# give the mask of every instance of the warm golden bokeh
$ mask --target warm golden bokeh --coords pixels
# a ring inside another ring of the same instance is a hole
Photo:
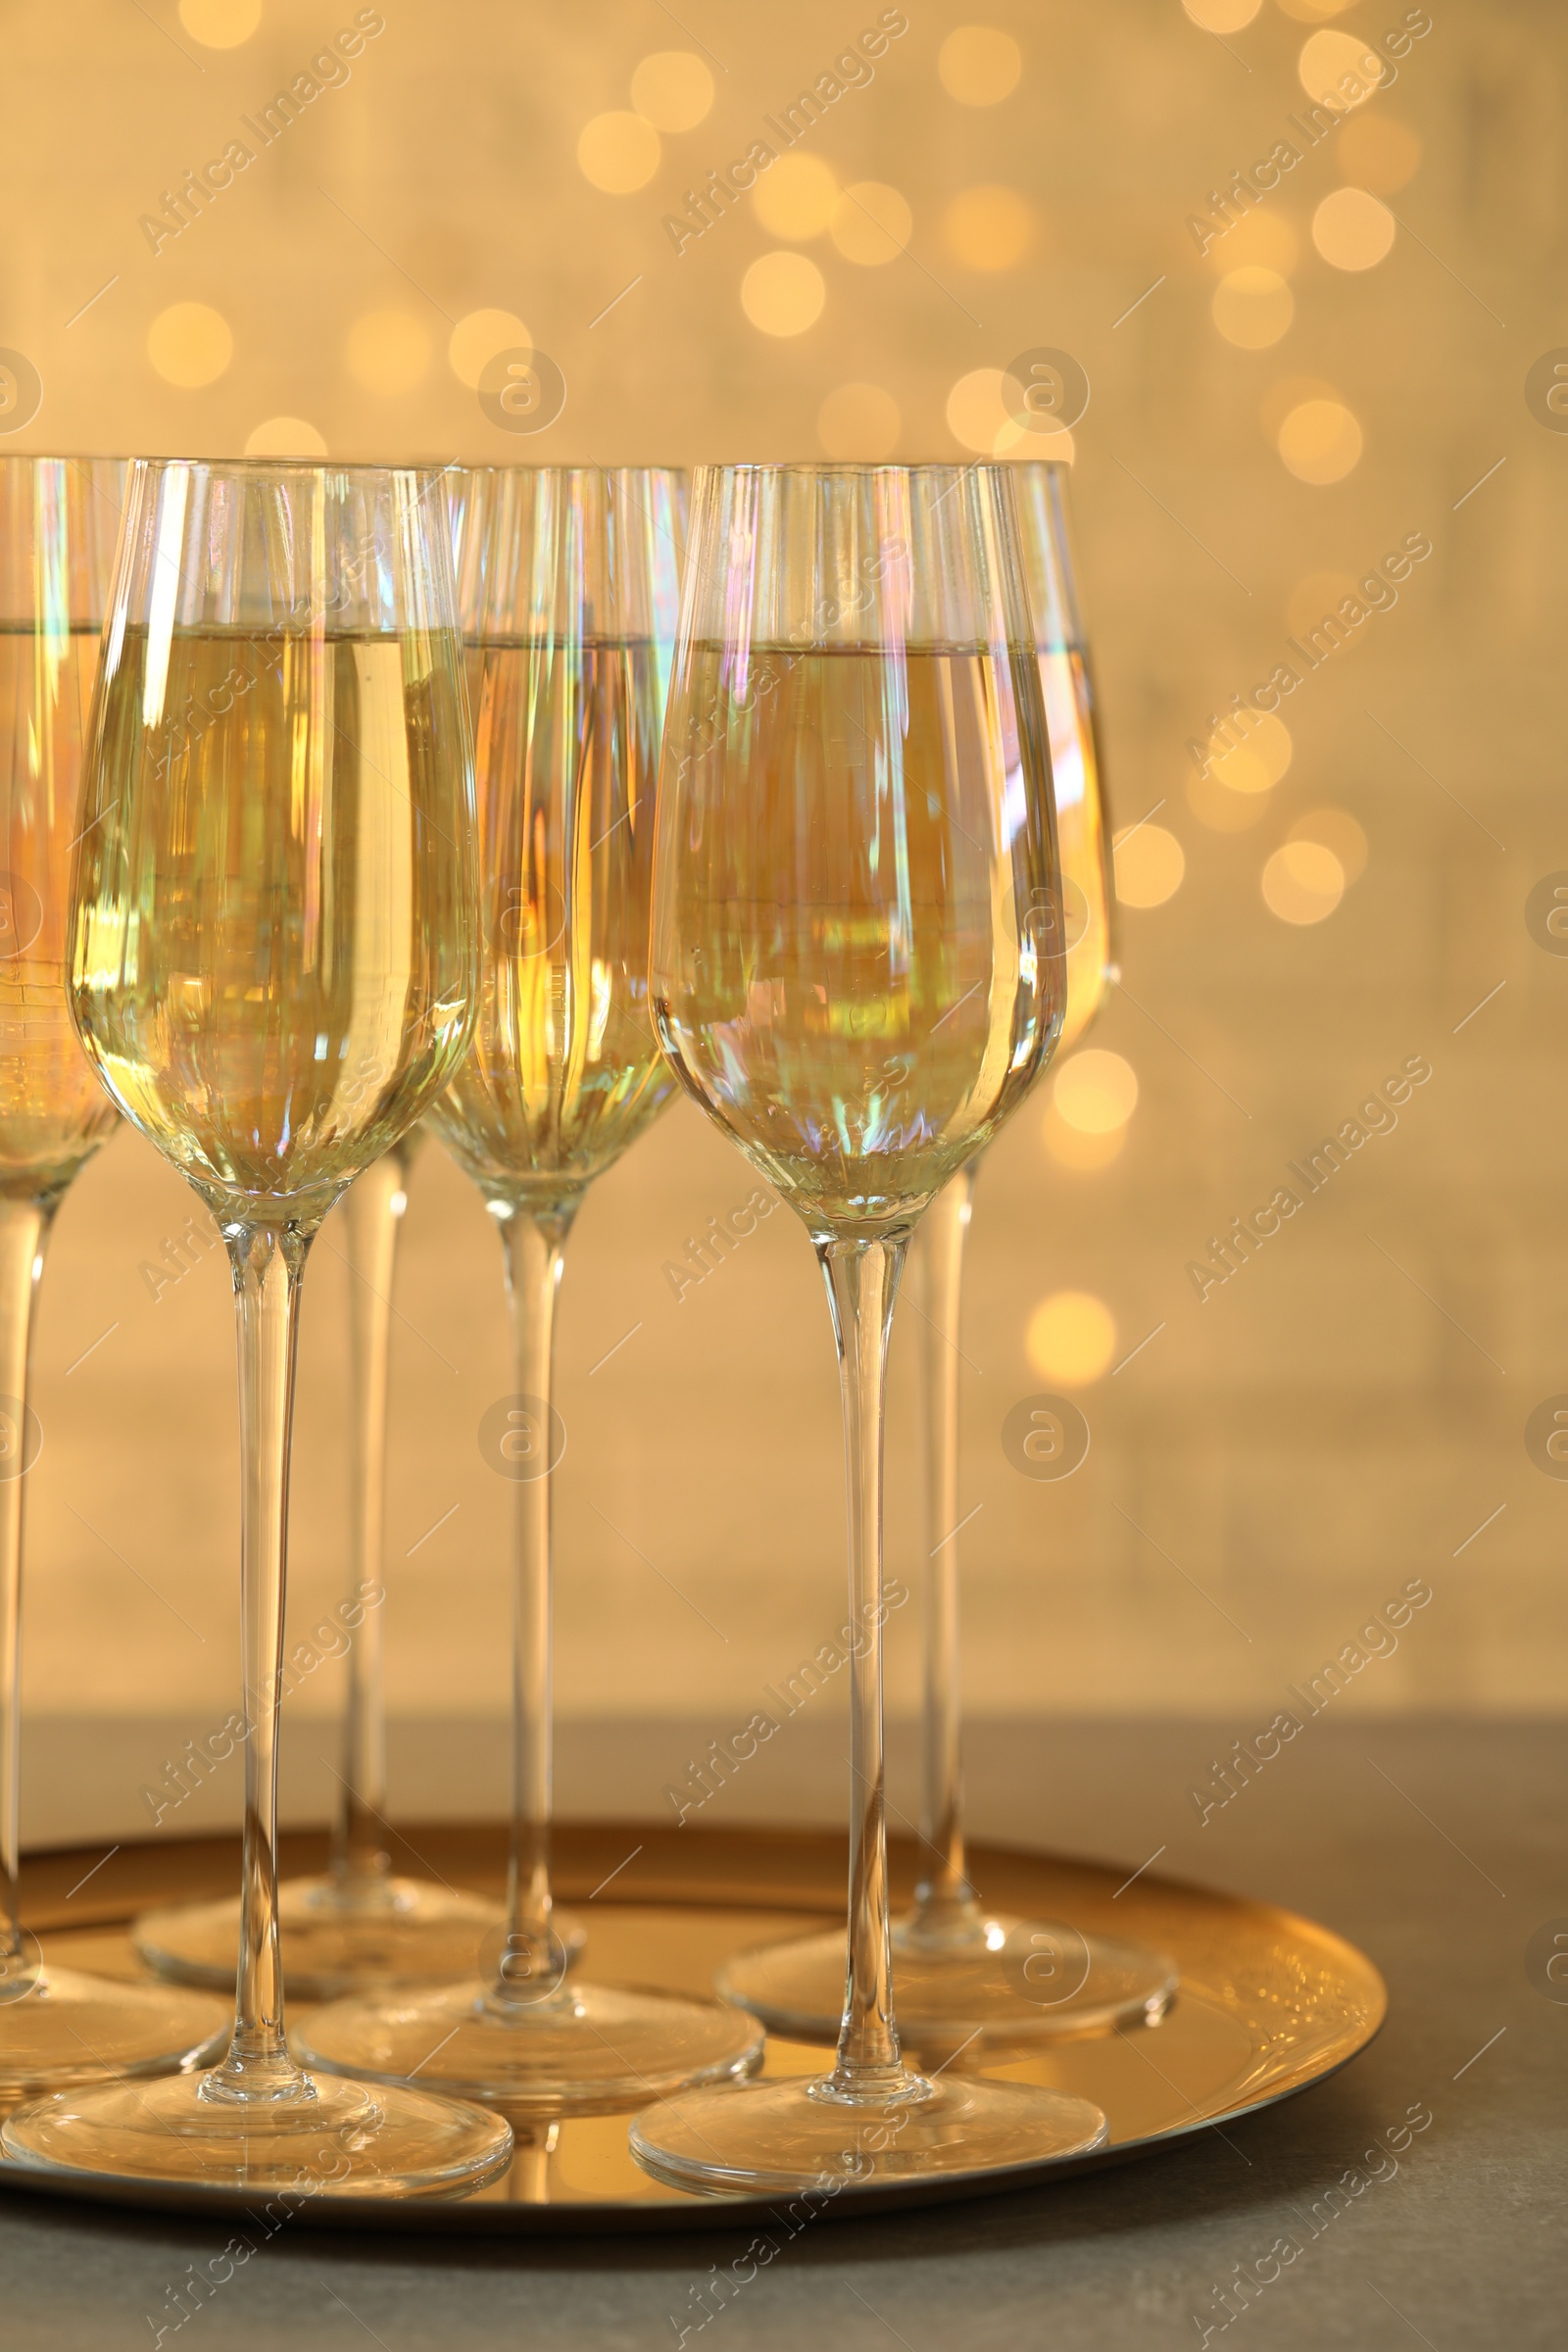
[[[1073,1054],[1057,1067],[1052,1084],[1053,1102],[1065,1123],[1088,1135],[1106,1134],[1125,1127],[1136,1108],[1139,1091],[1136,1073],[1126,1057],[1105,1049],[1086,1048]]]
[[[1318,487],[1340,482],[1358,463],[1364,443],[1359,423],[1349,409],[1336,400],[1310,399],[1290,410],[1279,427],[1278,448],[1285,465],[1298,479]]]
[[[1557,1054],[1568,962],[1528,927],[1530,892],[1563,866],[1557,763],[1568,439],[1525,382],[1559,345],[1557,0],[1447,0],[1375,95],[1314,125],[1300,61],[1361,59],[1413,12],[1270,1],[1225,31],[1170,0],[773,11],[500,5],[381,16],[323,85],[263,122],[356,15],[289,0],[77,1],[8,14],[6,161],[12,180],[0,341],[37,371],[38,409],[0,447],[539,464],[1075,457],[1070,488],[1121,899],[1111,952],[1121,975],[1084,1043],[1137,1071],[1133,1118],[1095,1136],[1061,1118],[1051,1073],[986,1155],[970,1237],[964,1456],[967,1690],[975,1710],[1223,1715],[1239,1736],[1411,1573],[1444,1581],[1366,1705],[1560,1710],[1568,1677],[1561,1503],[1521,1442],[1528,1410],[1562,1388]],[[842,1619],[842,1462],[831,1354],[806,1236],[779,1213],[678,1301],[665,1267],[749,1197],[752,1175],[683,1102],[614,1171],[581,1218],[561,1317],[560,1690],[567,1718],[676,1717],[702,1748]],[[169,1278],[191,1197],[126,1133],[91,1166],[61,1209],[39,1310],[37,1405],[47,1442],[29,1485],[28,1729],[51,1721],[103,1800],[81,1834],[134,1835],[138,1781],[96,1723],[145,1716],[151,1771],[232,1704],[235,1429],[230,1284],[216,1250]],[[414,1173],[397,1299],[386,1640],[395,1712],[460,1757],[475,1718],[503,1744],[509,1490],[478,1456],[476,1425],[513,1387],[492,1220],[435,1148]],[[345,1557],[347,1300],[330,1226],[314,1255],[304,1318],[290,1604],[312,1623],[336,1596]],[[1102,1300],[1134,1360],[1082,1394],[1095,1444],[1081,1473],[1045,1495],[1010,1469],[995,1435],[1012,1401],[1048,1386],[1026,1346],[1033,1308],[1066,1287]],[[1185,1262],[1411,1054],[1435,1078],[1243,1276],[1197,1303]],[[915,1591],[921,1556],[910,1283],[894,1339],[889,1557]],[[515,434],[479,406],[484,366],[536,343],[562,370],[566,400],[548,429]],[[1068,354],[1091,395],[1069,434],[1028,433],[1006,407],[1004,370],[1042,348]],[[1351,188],[1398,217],[1384,260],[1347,270],[1313,237],[1320,207]],[[907,250],[868,266],[833,234],[845,191],[870,181],[908,207]],[[1270,271],[1294,306],[1279,340],[1248,348],[1216,326],[1216,291],[1240,271]],[[1209,740],[1241,706],[1280,722],[1291,764],[1265,785]],[[917,1704],[919,1594],[891,1629],[894,1713]],[[1119,1501],[1254,1636],[1243,1642],[1126,1528]],[[158,334],[157,321],[191,305],[222,330]],[[326,1668],[300,1692],[305,1715],[336,1705]],[[232,140],[253,152],[191,192]],[[1376,1260],[1374,1231],[1423,1288]]]
[[[1227,341],[1243,349],[1259,350],[1276,344],[1290,328],[1296,307],[1289,283],[1272,270],[1247,265],[1228,273],[1215,288],[1210,310],[1216,326]]]
[[[1163,905],[1180,887],[1187,863],[1179,839],[1165,827],[1146,820],[1115,839],[1113,859],[1115,893],[1119,902],[1129,907],[1146,908]]]
[[[630,93],[634,109],[660,132],[680,133],[692,129],[709,115],[714,100],[714,79],[706,62],[692,51],[676,50],[654,52],[641,61],[631,76]]]
[[[827,296],[822,272],[808,257],[782,249],[760,256],[747,270],[740,286],[740,300],[746,316],[757,328],[773,338],[799,335],[817,322]]]
[[[182,301],[158,314],[147,331],[146,348],[153,368],[166,382],[183,389],[203,388],[217,380],[228,367],[234,348],[233,332],[220,313],[206,304]]]
[[[1021,191],[1002,185],[984,184],[961,191],[948,206],[943,217],[943,238],[950,252],[969,269],[989,272],[1014,269],[1028,256],[1036,241],[1037,227],[1035,212]]]
[[[1193,22],[1204,29],[1217,34],[1223,34],[1240,30],[1251,23],[1258,13],[1263,0],[1182,0],[1183,7]]]
[[[1030,1365],[1041,1378],[1072,1388],[1092,1386],[1108,1371],[1116,1355],[1117,1330],[1113,1314],[1102,1299],[1092,1294],[1068,1290],[1047,1297],[1034,1311],[1027,1326],[1026,1348]]]
[[[817,155],[785,153],[759,179],[752,201],[760,223],[770,236],[788,239],[808,239],[825,233],[831,225],[841,198],[840,185],[830,165]]]
[[[246,42],[257,29],[263,16],[263,0],[179,0],[178,17],[183,29],[204,46],[219,50],[232,49]]]
[[[1342,107],[1364,106],[1375,94],[1381,71],[1376,57],[1363,42],[1349,32],[1326,29],[1313,33],[1301,47],[1298,68],[1300,84],[1312,101],[1334,100]]]
[[[900,191],[887,183],[867,180],[852,182],[843,192],[834,209],[830,223],[831,240],[843,259],[864,268],[884,266],[898,260],[906,250],[913,224],[910,207]]]
[[[584,176],[599,190],[624,196],[645,187],[659,169],[662,150],[657,130],[642,115],[621,109],[599,114],[584,125],[577,142],[577,160]]]
[[[1231,721],[1227,734],[1211,737],[1208,748],[1212,774],[1231,791],[1247,796],[1266,792],[1286,775],[1292,762],[1293,745],[1289,729],[1276,714],[1255,712]]]
[[[1393,214],[1374,196],[1362,188],[1348,186],[1326,196],[1313,215],[1312,241],[1323,258],[1334,267],[1348,271],[1362,271],[1378,265],[1392,250],[1397,229]]]
[[[987,457],[996,454],[1004,439],[1022,441],[1024,436],[1013,429],[1013,419],[1003,393],[1004,370],[997,368],[970,370],[954,384],[947,400],[946,415],[949,429],[964,448]]]
[[[1259,420],[1264,437],[1270,447],[1277,447],[1279,432],[1288,416],[1298,407],[1312,401],[1341,402],[1341,395],[1336,385],[1321,378],[1289,375],[1279,377],[1271,382],[1259,405]]]
[[[1263,865],[1260,886],[1266,906],[1283,921],[1296,926],[1307,926],[1326,919],[1338,907],[1346,886],[1345,869],[1332,850],[1309,837],[1296,836],[1274,852]]]
[[[1259,209],[1247,212],[1229,227],[1224,237],[1211,244],[1203,258],[1208,268],[1220,276],[1245,266],[1261,267],[1287,278],[1295,271],[1299,256],[1300,240],[1291,219],[1276,209]]]
[[[966,23],[946,36],[939,54],[938,69],[942,84],[949,95],[964,105],[977,108],[994,106],[1012,94],[1018,83],[1022,70],[1022,53],[1018,42],[1007,32],[989,25]]]
[[[1194,768],[1186,777],[1186,799],[1193,811],[1209,830],[1222,834],[1246,831],[1261,821],[1268,809],[1267,796],[1260,792],[1239,792],[1222,783],[1212,768],[1201,773]]]
[[[1288,833],[1287,840],[1314,842],[1331,853],[1339,863],[1347,885],[1355,882],[1366,868],[1370,846],[1364,828],[1348,810],[1335,807],[1321,807],[1308,811],[1295,820]]]
[[[319,459],[328,455],[327,443],[318,428],[307,419],[286,414],[265,418],[250,430],[243,444],[242,455],[251,458],[279,458]]]
[[[509,311],[486,308],[469,313],[454,324],[448,342],[448,363],[460,382],[473,390],[487,363],[501,352],[514,348],[528,348],[530,337],[523,320]]]
[[[1124,1125],[1091,1133],[1069,1123],[1052,1101],[1048,1105],[1040,1129],[1052,1160],[1083,1177],[1109,1167],[1121,1156],[1127,1141],[1128,1127]]]

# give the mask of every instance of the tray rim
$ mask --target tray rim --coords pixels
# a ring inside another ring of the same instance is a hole
[[[740,2230],[779,2220],[780,2209],[806,2207],[809,2219],[843,2220],[1011,2194],[1146,2156],[1281,2104],[1339,2074],[1376,2040],[1388,2017],[1388,1990],[1377,1965],[1339,1932],[1289,1908],[1146,1869],[1141,1885],[1217,1913],[1241,1911],[1290,1941],[1331,1951],[1347,1978],[1359,1979],[1368,2000],[1368,2020],[1351,2044],[1300,2076],[1224,2108],[1081,2156],[1038,2160],[999,2171],[852,2184],[831,2197],[812,2191],[718,2197],[664,2206],[636,2199],[532,2204],[419,2197],[300,2197],[284,2220],[320,2231],[380,2236],[392,2228],[421,2236],[535,2240]],[[156,2211],[211,2220],[245,2220],[293,2191],[273,2191],[270,2198],[232,2188],[48,2172],[0,2161],[0,2188],[107,2211]],[[793,1860],[833,1868],[848,1854],[845,1833],[795,1825],[760,1824],[741,1830],[667,1830],[662,1825],[596,1821],[557,1824],[564,1894],[576,1876],[568,1849],[639,1832],[655,1862],[669,1851],[707,1852],[711,1873],[719,1846],[784,1849]],[[614,1898],[615,1907],[769,1909],[806,1915],[828,1907],[802,1889],[787,1892],[720,1880],[723,1901],[714,1905],[715,1885],[684,1886],[684,1874],[645,1886],[646,1871]],[[1043,1865],[1103,1884],[1120,1866],[1007,1841],[974,1840],[970,1850],[977,1870]],[[26,1857],[24,1911],[35,1925],[62,1927],[65,1922],[40,1916],[55,1905],[27,1901],[28,1882],[63,1874],[91,1847],[66,1847]],[[87,1931],[126,1924],[150,1900],[106,1893],[70,1924]],[[119,1850],[142,1865],[180,1847],[238,1854],[238,1838],[147,1839]],[[313,1832],[280,1839],[279,1868],[291,1872],[325,1841]],[[423,1841],[439,1843],[444,1829],[496,1834],[482,1841],[504,1852],[503,1825],[419,1825]],[[902,1838],[889,1845],[911,1881],[916,1840]]]

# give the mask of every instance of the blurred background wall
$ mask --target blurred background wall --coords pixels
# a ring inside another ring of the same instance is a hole
[[[1563,309],[1565,25],[1553,0],[906,0],[534,5],[298,0],[88,0],[0,10],[0,343],[36,370],[41,405],[5,448],[555,461],[1069,454],[1119,851],[1121,979],[1081,1059],[1046,1081],[987,1160],[972,1233],[963,1391],[967,1693],[975,1717],[1175,1715],[1249,1736],[1413,1577],[1433,1598],[1334,1702],[1340,1710],[1559,1711],[1568,1680],[1567,1487],[1532,1414],[1568,1387],[1560,1046],[1568,968],[1537,886],[1568,865],[1561,746],[1568,443],[1549,398]],[[592,1194],[571,1246],[561,1331],[559,1684],[564,1799],[660,1811],[672,1765],[731,1729],[843,1620],[841,1462],[829,1324],[804,1234],[782,1214],[678,1300],[665,1267],[754,1182],[729,1146],[682,1104]],[[42,1298],[26,1605],[30,1836],[135,1834],[139,1784],[227,1712],[236,1690],[236,1422],[227,1272],[210,1250],[162,1281],[193,1199],[129,1131],[87,1169],[63,1207]],[[476,1424],[510,1380],[498,1248],[477,1198],[432,1146],[415,1175],[400,1288],[386,1621],[397,1807],[432,1810],[495,1794],[506,1682],[506,1488],[479,1455]],[[345,1272],[330,1224],[311,1266],[295,1460],[291,1626],[308,1633],[345,1579]],[[1088,1460],[1060,1484],[1019,1476],[1000,1434],[1013,1404],[1042,1391],[1071,1396],[1093,1431]],[[1025,436],[1007,414],[1000,371],[1038,345],[1071,353],[1092,391],[1071,434]],[[555,422],[526,438],[490,421],[474,386],[493,354],[525,343],[552,356],[567,395]],[[889,1568],[919,1587],[912,1317],[895,1338]],[[807,90],[821,119],[697,236],[689,201]],[[292,1701],[291,1807],[308,1816],[331,1786],[313,1759],[339,1689],[324,1665]],[[1312,1194],[1289,1172],[1412,1063],[1431,1071]],[[1283,1185],[1306,1205],[1221,1284],[1189,1269]],[[1217,719],[1283,662],[1302,678],[1242,751],[1211,739]],[[891,1706],[915,1706],[917,1603],[891,1620]],[[184,175],[228,152],[230,179],[201,204]],[[649,1732],[635,1771],[612,1763],[625,1725]],[[808,1738],[839,1754],[832,1692]]]

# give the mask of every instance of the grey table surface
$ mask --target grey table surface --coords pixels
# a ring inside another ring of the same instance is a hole
[[[1261,2348],[1557,2346],[1568,2340],[1563,2119],[1568,2012],[1532,1984],[1526,1948],[1544,1924],[1568,1917],[1568,1728],[1532,1723],[1326,1723],[1201,1828],[1186,1791],[1224,1741],[1200,1724],[977,1727],[971,1742],[972,1810],[987,1836],[1138,1860],[1163,1845],[1159,1868],[1296,1906],[1358,1941],[1388,1978],[1392,2016],[1379,2041],[1340,2076],[1272,2111],[1145,2160],[1040,2191],[865,2222],[825,2221],[805,2230],[699,2329],[701,2283],[744,2249],[749,2231],[511,2246],[283,2231],[163,2344],[226,2352],[287,2344],[300,2352],[551,2345],[605,2352],[700,2344],[705,2352],[813,2343],[858,2351],[1047,2346],[1064,2352],[1220,2345]],[[223,2243],[214,2227],[0,2197],[0,2339],[24,2352],[86,2352],[154,2344],[172,2286]],[[1304,2250],[1229,2322],[1215,2292],[1291,2232]],[[1349,2168],[1380,2174],[1313,2237],[1299,2218]],[[1413,2104],[1431,2111],[1432,2123],[1396,2161],[1365,2158]]]

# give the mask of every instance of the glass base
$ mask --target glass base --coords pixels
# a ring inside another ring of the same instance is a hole
[[[437,1984],[467,1979],[482,1967],[485,1939],[499,1936],[505,1926],[505,1908],[485,1897],[423,1881],[390,1877],[360,1890],[324,1876],[284,1881],[277,1890],[282,1963],[288,1994],[297,2001],[322,2001],[382,1986]],[[172,1982],[232,1992],[236,1972],[241,1918],[237,1897],[148,1912],[135,1921],[131,1935],[139,1957],[155,1972]],[[558,1911],[553,1921],[571,1960],[587,1941],[583,1924]]]
[[[978,1914],[967,1932],[925,1932],[913,1916],[898,1922],[893,1931],[894,2002],[901,2041],[932,2061],[969,2043],[989,2053],[1108,2032],[1121,2025],[1158,2023],[1178,1989],[1178,1969],[1169,1955],[1130,1942],[1084,1934],[1064,1924]],[[842,1930],[743,1951],[725,1964],[715,1980],[720,1996],[756,2016],[769,2031],[795,2039],[838,2041],[847,1974],[847,1946]]]
[[[25,1990],[0,1998],[0,2103],[117,2078],[169,2075],[213,2061],[225,2046],[233,2020],[221,2003],[163,1985],[112,1980],[40,1965],[29,1972]]]
[[[580,2115],[633,2109],[690,2084],[745,2078],[760,2065],[764,2041],[759,2026],[734,2008],[674,1995],[600,1986],[568,1979],[560,1992],[531,2004],[493,2005],[476,1982],[396,1999],[338,2001],[306,2017],[291,2037],[297,2059],[314,2068],[384,2082],[417,2082],[450,2094],[491,2101],[532,2116]]]
[[[479,2186],[506,2171],[514,2149],[510,2127],[494,2113],[414,2090],[386,2090],[331,2079],[306,2084],[299,2098],[222,2099],[203,2095],[211,2074],[56,2095],[22,2107],[0,2128],[0,2148],[7,2160],[36,2172],[106,2175],[127,2180],[223,2187],[306,2201],[317,2196],[455,2196]]]
[[[1106,2118],[1093,2103],[1043,2087],[950,2077],[933,2082],[908,2076],[909,2089],[889,2098],[853,2102],[833,2094],[825,2081],[779,2080],[690,2091],[637,2116],[630,2131],[631,2153],[645,2170],[667,2185],[701,2193],[832,2191],[849,2183],[980,2173],[1092,2152],[1108,2141]]]

